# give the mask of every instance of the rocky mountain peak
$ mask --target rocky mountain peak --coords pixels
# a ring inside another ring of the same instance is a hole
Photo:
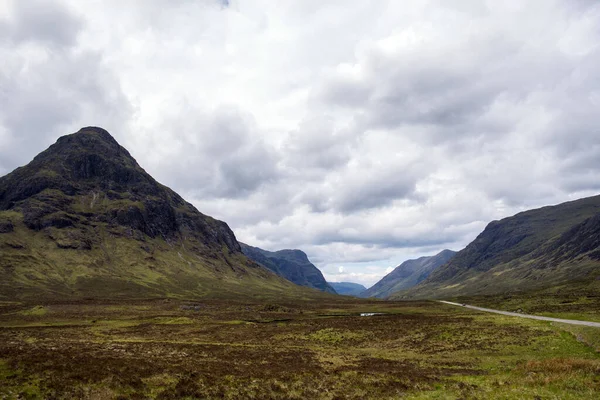
[[[174,237],[186,234],[199,237],[204,245],[218,247],[223,243],[233,251],[240,251],[239,245],[227,225],[202,214],[173,191],[157,182],[139,166],[135,159],[104,129],[97,127],[85,127],[75,133],[61,137],[56,142],[27,165],[19,168],[0,179],[0,210],[14,209],[23,213],[25,224],[31,229],[40,230],[50,226],[60,228],[77,226],[84,229],[80,222],[108,224],[115,233],[123,228],[152,237]]]
[[[244,256],[234,235],[226,223],[203,214],[172,190],[153,179],[119,143],[104,128],[86,127],[75,133],[61,137],[29,163],[0,178],[0,300],[31,299],[131,298],[221,296],[226,294],[234,298],[269,294],[277,296],[306,292]]]

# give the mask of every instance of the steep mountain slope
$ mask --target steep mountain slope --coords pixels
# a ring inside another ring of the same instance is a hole
[[[46,299],[136,297],[221,295],[240,296],[271,293],[293,293],[296,288],[245,257],[233,233],[225,223],[202,214],[173,191],[155,181],[108,132],[100,128],[89,127],[61,138],[27,165],[16,170],[0,179],[0,299]]]
[[[362,297],[362,293],[367,290],[366,287],[360,284],[348,282],[327,282],[338,294],[343,295]]]
[[[561,204],[523,212],[500,221],[491,222],[479,236],[448,263],[438,269],[419,285],[394,297],[442,297],[519,292],[561,285],[571,282],[579,284],[600,279],[600,195]]]
[[[295,284],[316,289],[330,293],[337,293],[325,280],[320,270],[310,262],[306,254],[299,250],[283,250],[272,252],[240,243],[243,253],[252,260],[266,267],[278,275],[287,279]]]
[[[366,297],[372,297],[385,298],[398,291],[410,288],[418,284],[424,280],[436,269],[450,260],[457,253],[450,250],[444,250],[434,256],[422,257],[412,260],[408,260],[404,262],[362,294]]]

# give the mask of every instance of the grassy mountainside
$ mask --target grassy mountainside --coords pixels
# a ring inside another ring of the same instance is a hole
[[[523,292],[564,285],[580,288],[600,278],[600,195],[561,204],[523,212],[500,221],[491,222],[478,237],[448,263],[438,269],[419,285],[405,292],[400,293],[395,297],[444,297]]]
[[[271,270],[278,275],[287,279],[295,284],[308,287],[335,294],[336,292],[325,280],[320,270],[310,262],[306,254],[299,250],[283,250],[272,252],[240,243],[243,252],[247,257]]]
[[[366,287],[360,284],[349,282],[328,282],[331,287],[340,295],[345,295],[363,297],[362,293],[367,290]]]
[[[404,262],[363,293],[363,297],[372,297],[385,298],[398,291],[410,288],[418,284],[424,280],[435,270],[450,260],[457,253],[450,250],[444,250],[434,256],[422,257],[412,260],[408,260]]]
[[[244,256],[233,233],[225,223],[202,214],[173,191],[155,181],[108,132],[100,128],[89,127],[61,138],[27,165],[16,170],[0,179],[0,299],[48,299],[176,296],[181,297],[218,296],[226,292],[231,296],[296,294],[304,296],[297,288]]]

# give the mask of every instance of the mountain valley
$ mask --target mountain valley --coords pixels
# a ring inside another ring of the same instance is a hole
[[[583,287],[596,288],[600,279],[600,196],[596,196],[522,212],[514,216],[490,223],[480,235],[464,249],[460,251],[447,263],[437,269],[426,279],[418,285],[407,290],[395,293],[391,298],[446,298],[460,296],[491,295],[517,293],[560,287],[567,292],[570,286],[579,291]]]
[[[447,298],[505,310],[599,321],[600,196],[521,213],[491,224],[465,249],[406,261],[368,290],[356,283],[328,281],[302,250],[268,251],[239,242],[226,223],[203,214],[175,192],[155,181],[107,131],[91,126],[61,138],[30,163],[0,178],[0,398],[164,399],[227,398],[297,399],[545,398],[596,399],[598,391],[600,330],[484,313],[429,300]]]
[[[428,277],[431,273],[451,259],[457,253],[450,250],[444,250],[434,256],[426,257],[421,257],[415,260],[408,260],[404,262],[363,293],[363,297],[369,297],[386,298],[396,292],[407,289],[417,285]]]
[[[220,296],[234,297],[261,296],[315,296],[246,258],[235,236],[226,223],[204,215],[170,189],[155,181],[108,132],[100,128],[88,127],[70,135],[64,136],[30,163],[0,178],[0,299],[9,301],[33,299],[61,300],[91,298],[134,298]]]
[[[362,293],[368,289],[360,284],[349,282],[328,282],[329,284],[338,294],[343,295],[361,297],[365,297]]]

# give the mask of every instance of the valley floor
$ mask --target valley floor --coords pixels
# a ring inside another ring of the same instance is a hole
[[[381,302],[344,299],[319,305],[308,302],[265,304],[163,300],[109,304],[88,302],[67,304],[26,305],[5,302],[0,304],[0,398],[166,399],[195,398],[258,399],[420,399],[425,398],[448,399],[519,399],[597,399],[600,395],[600,329],[564,325],[483,313],[433,302]],[[366,317],[359,313],[383,313]]]
[[[455,306],[464,307],[469,309],[478,311],[487,312],[522,318],[534,319],[544,321],[567,324],[572,325],[577,325],[591,327],[600,328],[600,322],[585,321],[581,320],[571,319],[565,319],[527,314],[520,312],[515,312],[505,311],[474,306],[463,303],[458,303],[446,301],[439,301],[442,303]]]

